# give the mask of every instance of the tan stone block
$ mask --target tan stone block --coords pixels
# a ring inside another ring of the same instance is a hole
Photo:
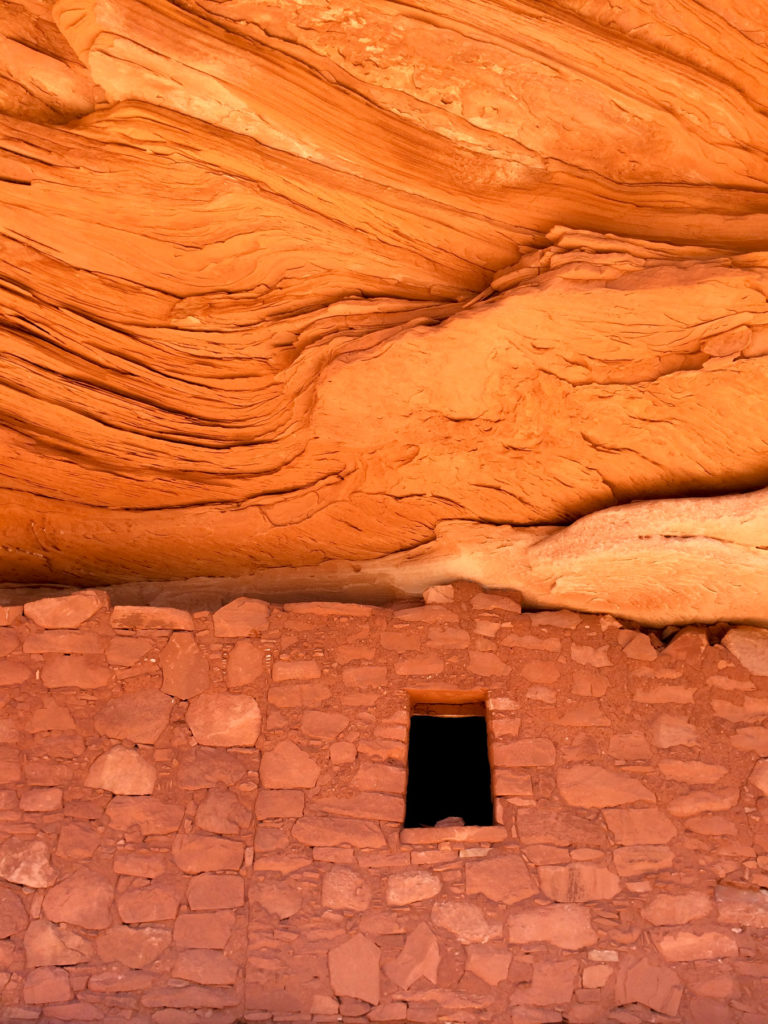
[[[694,920],[709,916],[713,908],[712,899],[704,892],[691,892],[679,894],[669,894],[663,893],[656,896],[641,910],[642,916],[655,925],[682,925]]]
[[[619,808],[602,810],[603,816],[617,843],[621,845],[639,845],[650,839],[655,843],[666,843],[673,839],[678,833],[677,827],[666,814],[657,808]]]
[[[261,781],[263,786],[270,789],[289,789],[312,788],[317,782],[321,770],[314,760],[291,740],[282,740],[271,750],[263,754],[261,764]]]
[[[106,813],[111,827],[121,831],[127,831],[137,826],[142,835],[166,835],[177,831],[184,816],[184,808],[173,802],[167,802],[157,798],[146,796],[115,796],[107,806]]]
[[[255,744],[260,732],[261,724],[261,712],[255,699],[246,695],[209,692],[194,698],[190,703],[186,717],[187,722],[197,742],[203,745],[218,747],[251,747]]]
[[[173,701],[171,697],[157,690],[142,690],[119,695],[113,698],[100,707],[94,718],[94,724],[96,731],[113,739],[126,740],[136,743],[152,745],[156,743],[168,725]]]
[[[191,834],[187,835],[179,834],[174,840],[171,851],[174,862],[181,871],[188,874],[196,874],[210,871],[239,870],[243,862],[244,844],[233,840]]]
[[[115,884],[114,876],[108,878],[89,869],[82,868],[47,890],[43,899],[43,910],[48,919],[60,924],[65,923],[89,929],[100,930],[110,926]]]
[[[466,892],[471,895],[477,893],[487,896],[491,900],[509,905],[523,901],[537,893],[538,889],[522,857],[516,854],[503,854],[499,856],[490,856],[481,860],[467,862],[465,866]]]
[[[386,887],[386,903],[391,906],[404,906],[432,898],[440,892],[442,885],[440,878],[431,871],[421,870],[411,870],[392,874],[387,878]]]
[[[195,823],[197,828],[223,835],[235,835],[246,829],[251,825],[252,813],[238,798],[236,794],[226,789],[217,788],[210,790],[197,809]]]
[[[135,969],[155,964],[171,943],[171,933],[169,929],[155,926],[145,927],[128,927],[124,925],[116,925],[100,933],[96,940],[97,953],[102,962],[116,962]]]
[[[261,789],[258,793],[255,806],[256,820],[265,820],[283,818],[298,818],[304,813],[305,793],[300,790],[271,790]]]
[[[27,975],[24,981],[23,991],[24,1001],[30,1005],[34,1005],[68,1001],[73,995],[72,989],[67,971],[61,967],[46,966],[32,969]]]
[[[109,684],[111,677],[111,672],[101,657],[89,654],[52,654],[45,658],[40,677],[44,685],[50,689],[70,687],[89,690],[101,688]]]
[[[596,765],[582,764],[573,767],[563,768],[557,772],[557,782],[559,790],[565,802],[573,806],[593,808],[601,808],[636,802],[653,803],[656,799],[653,793],[640,781],[619,771],[609,770]]]
[[[358,933],[342,944],[330,950],[328,956],[331,987],[335,995],[340,997],[347,996],[360,999],[375,1006],[380,1000],[380,949],[370,939]]]
[[[188,949],[180,952],[177,956],[172,968],[172,976],[205,985],[231,985],[235,983],[238,973],[237,965],[222,953],[214,950],[200,949]]]
[[[204,911],[226,909],[234,909],[244,905],[244,881],[242,876],[234,874],[225,874],[203,873],[191,878],[188,885],[187,894],[187,899],[190,909],[194,911],[200,910]]]
[[[38,889],[47,888],[55,882],[57,875],[50,863],[50,852],[46,844],[40,840],[26,840],[16,837],[10,837],[0,844],[0,878],[12,883]]]
[[[662,954],[667,960],[675,962],[685,962],[735,957],[739,955],[738,943],[731,933],[718,931],[694,932],[693,931],[668,932],[655,937],[654,941]]]
[[[207,690],[210,678],[209,667],[207,659],[199,647],[193,635],[187,632],[174,632],[159,654],[158,659],[162,672],[163,680],[162,688],[163,692],[179,699],[186,700],[193,698]]]
[[[65,926],[58,926],[42,918],[31,920],[23,938],[26,963],[26,967],[74,965],[90,961],[93,955],[93,949],[85,939]]]
[[[98,612],[110,606],[105,591],[84,590],[79,592],[61,597],[47,598],[24,604],[24,615],[38,626],[45,629],[58,628],[76,629],[91,618]]]
[[[613,855],[614,865],[619,875],[623,877],[631,877],[666,869],[672,866],[675,858],[672,850],[668,845],[638,845],[621,847],[615,850]]]
[[[85,780],[85,786],[110,792],[117,795],[149,795],[153,792],[157,778],[157,769],[137,749],[120,746],[114,746],[107,752],[96,759],[91,766]]]
[[[509,943],[517,945],[525,945],[532,942],[545,942],[564,949],[579,949],[591,946],[596,942],[598,936],[592,927],[589,909],[580,905],[563,904],[550,907],[539,907],[528,910],[512,910],[507,919],[508,935]]]
[[[172,630],[194,630],[194,620],[189,612],[178,609],[149,606],[114,606],[110,619],[112,627],[116,629],[149,629]]]
[[[321,901],[322,906],[331,909],[351,910],[361,912],[367,909],[371,903],[372,893],[371,885],[360,872],[347,867],[335,866],[325,873],[322,878]]]
[[[537,868],[542,892],[554,901],[564,903],[577,903],[601,900],[611,900],[620,890],[621,884],[617,875],[603,866],[585,863],[576,863],[568,865],[544,865]]]
[[[214,635],[221,638],[245,638],[259,634],[268,628],[270,607],[268,603],[260,600],[244,597],[240,597],[223,606],[213,614]]]

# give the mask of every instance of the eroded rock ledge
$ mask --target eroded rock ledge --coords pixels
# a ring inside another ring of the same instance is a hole
[[[349,3],[134,0],[27,0],[4,7],[0,75],[0,506],[3,516],[0,579],[29,583],[127,583],[170,578],[248,576],[259,593],[346,593],[372,599],[460,577],[520,590],[531,607],[561,606],[613,612],[641,622],[768,621],[765,575],[768,360],[768,128],[764,108],[767,23],[744,4],[683,2],[668,11],[630,3],[603,10],[576,0],[549,3],[431,0],[414,8],[379,0]]]

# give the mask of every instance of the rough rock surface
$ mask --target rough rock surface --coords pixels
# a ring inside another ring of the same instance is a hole
[[[15,0],[0,11],[0,500],[4,512],[0,578],[26,582],[78,583],[254,574],[277,566],[326,566],[294,577],[294,590],[367,596],[464,578],[519,589],[528,604],[616,612],[648,622],[730,619],[768,623],[765,395],[768,390],[768,135],[763,104],[768,67],[766,12],[742,2],[618,3],[430,0],[411,7],[370,0],[329,7],[318,0],[113,0]],[[252,582],[253,595],[278,596],[268,575]]]

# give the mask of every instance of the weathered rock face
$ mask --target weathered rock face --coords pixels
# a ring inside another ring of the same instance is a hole
[[[269,573],[270,567],[328,565],[296,576],[294,589],[391,595],[460,576],[520,589],[529,604],[615,611],[649,623],[724,618],[768,622],[766,578],[768,331],[768,128],[762,104],[768,70],[768,18],[742,3],[594,5],[577,0],[499,6],[489,0],[430,0],[413,8],[370,0],[330,8],[318,1],[20,0],[0,12],[0,344],[0,480],[4,530],[0,577],[15,581],[76,583]],[[268,574],[254,581],[255,593],[274,594]]]

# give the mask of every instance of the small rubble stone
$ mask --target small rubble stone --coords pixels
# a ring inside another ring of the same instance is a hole
[[[260,732],[261,724],[261,713],[256,700],[250,696],[224,693],[205,693],[191,700],[186,717],[187,722],[197,742],[203,745],[218,747],[250,747],[255,744]]]
[[[221,638],[246,638],[259,634],[268,628],[270,605],[263,601],[245,597],[236,599],[225,605],[213,614],[214,635]]]
[[[157,769],[138,750],[121,746],[114,746],[109,751],[97,758],[91,766],[85,780],[85,785],[92,788],[105,790],[120,795],[149,795],[153,792],[157,778]]]

